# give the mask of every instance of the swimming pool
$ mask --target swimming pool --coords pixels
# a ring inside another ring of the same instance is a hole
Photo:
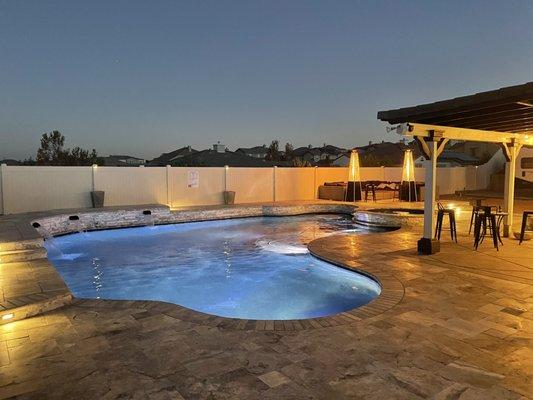
[[[380,294],[381,288],[377,282],[364,275],[338,267],[320,260],[309,254],[306,245],[311,240],[341,231],[363,234],[369,230],[354,225],[348,217],[336,215],[306,215],[289,217],[263,217],[95,231],[61,236],[45,242],[49,258],[76,297],[121,300],[158,300],[177,304],[198,311],[225,317],[262,320],[303,319],[330,315],[356,308],[369,302]]]

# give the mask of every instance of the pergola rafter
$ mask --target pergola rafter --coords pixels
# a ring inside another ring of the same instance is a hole
[[[426,173],[425,177],[426,191],[424,219],[424,235],[418,246],[420,253],[430,254],[437,251],[439,246],[432,238],[435,216],[436,168],[437,160],[448,140],[474,141],[496,143],[502,147],[506,160],[504,196],[504,207],[508,215],[504,223],[504,235],[508,235],[512,232],[516,159],[522,146],[533,145],[533,137],[528,136],[533,130],[533,82],[525,84],[423,105],[379,112],[377,118],[397,126],[389,129],[402,135],[414,137],[426,159]]]

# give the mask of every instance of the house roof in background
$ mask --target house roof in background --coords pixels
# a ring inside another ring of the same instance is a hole
[[[388,142],[374,143],[356,148],[361,156],[367,156],[372,155],[377,160],[387,161],[391,165],[403,165],[404,154],[406,150],[411,150],[415,159],[420,153],[420,152],[414,141],[409,143],[405,143],[400,141],[401,142]]]
[[[156,166],[165,166],[171,163],[171,161],[178,157],[178,158],[184,156],[198,152],[197,150],[193,149],[189,146],[186,146],[167,153],[163,153],[159,156],[148,162],[149,165]]]
[[[378,112],[377,118],[392,124],[408,122],[435,125],[504,132],[527,132],[533,130],[533,82],[522,84],[432,103]]]
[[[260,146],[256,146],[249,148],[239,148],[235,151],[238,152],[242,152],[248,154],[261,154],[266,153],[268,152],[268,148],[266,145],[262,145]]]
[[[271,167],[275,165],[281,166],[286,165],[286,163],[277,161],[276,162],[268,161],[248,156],[240,152],[230,152],[232,151],[218,152],[210,149],[201,151],[182,157],[176,159],[172,161],[171,165],[176,166],[185,166],[198,167],[202,166],[219,167],[229,166],[230,167]]]

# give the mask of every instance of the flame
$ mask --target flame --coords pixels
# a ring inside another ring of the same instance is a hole
[[[404,154],[404,160],[402,172],[402,182],[404,181],[408,182],[415,181],[414,165],[412,151],[410,150],[406,150]]]
[[[350,155],[349,172],[349,176],[348,181],[353,182],[359,182],[360,180],[360,169],[359,158],[358,154],[356,150],[352,150]]]

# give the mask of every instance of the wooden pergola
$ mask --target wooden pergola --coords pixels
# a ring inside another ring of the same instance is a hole
[[[424,233],[418,244],[419,253],[430,254],[439,251],[439,243],[433,240],[433,230],[435,223],[436,166],[438,157],[449,140],[474,141],[497,143],[502,147],[506,159],[504,197],[504,209],[508,214],[504,222],[504,235],[509,236],[512,231],[516,159],[522,146],[533,146],[533,82],[524,84],[452,99],[410,107],[378,112],[378,119],[388,122],[398,134],[415,137],[425,158],[425,182],[426,190],[424,208]]]

